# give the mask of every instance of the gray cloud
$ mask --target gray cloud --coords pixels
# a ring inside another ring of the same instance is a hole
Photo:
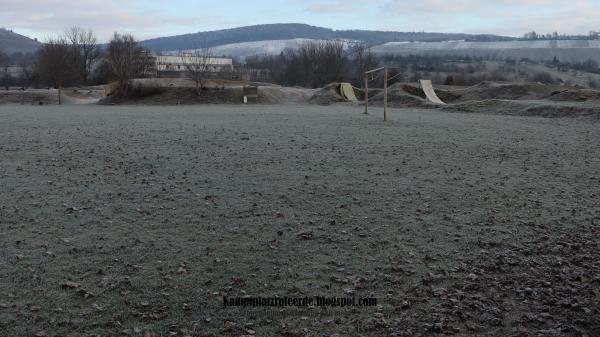
[[[102,40],[107,40],[115,31],[130,32],[140,39],[161,36],[170,31],[180,33],[188,32],[193,27],[200,27],[209,23],[218,24],[227,22],[223,18],[198,15],[167,15],[159,8],[134,6],[133,1],[97,0],[87,0],[83,1],[67,0],[22,1],[12,0],[2,0],[2,11],[0,11],[0,19],[7,27],[33,34],[40,38],[59,33],[72,26],[79,26],[93,29]]]

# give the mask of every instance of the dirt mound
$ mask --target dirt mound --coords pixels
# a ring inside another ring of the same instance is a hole
[[[407,94],[419,97],[423,99],[427,98],[423,90],[419,87],[408,84],[403,84],[399,83],[393,85],[389,87],[390,92],[396,92],[396,91]]]
[[[526,100],[543,99],[548,97],[560,87],[535,83],[507,83],[483,82],[477,85],[467,88],[447,92],[457,96],[457,101],[473,101],[494,99],[513,100]],[[440,99],[445,100],[441,96],[440,94]]]
[[[429,107],[431,104],[422,98],[411,95],[401,94],[392,94],[388,96],[388,103],[390,107],[398,108],[407,107]],[[383,95],[381,95],[381,100],[379,100],[379,94],[376,98],[375,105],[380,102],[383,104]]]
[[[422,88],[412,84],[402,83],[398,83],[391,85],[388,89],[388,100],[392,107],[401,107],[405,106],[412,107],[423,106],[434,107],[434,105],[430,104],[426,101],[426,96]],[[445,102],[453,102],[460,98],[460,95],[455,94],[450,91],[436,89],[436,93],[441,100]],[[383,91],[379,89],[379,93],[372,98],[378,101],[383,101]]]
[[[553,92],[549,98],[549,100],[556,101],[600,101],[600,91],[585,89],[578,89],[580,90],[572,89],[565,90]]]
[[[407,107],[424,107],[429,106],[426,100],[418,96],[409,94],[402,90],[388,90],[388,106],[396,108]],[[380,92],[371,98],[370,99],[371,104],[375,106],[383,106],[384,97],[384,93]]]
[[[258,102],[265,104],[300,104],[308,102],[315,92],[315,90],[311,89],[298,88],[274,86],[259,86],[258,93]]]
[[[458,101],[461,97],[461,96],[453,92],[448,90],[440,89],[436,88],[435,90],[437,95],[440,99],[441,100],[446,103],[452,103]]]
[[[508,115],[529,116],[545,117],[549,118],[566,117],[583,117],[600,118],[600,106],[596,106],[582,103],[557,103],[538,101],[517,101],[492,99],[490,100],[472,101],[459,103],[443,107],[443,111],[457,112],[480,113]]]
[[[238,104],[242,103],[243,91],[243,87],[235,88],[216,89],[210,88],[205,88],[197,94],[195,88],[181,87],[154,87],[152,88],[144,88],[139,92],[135,91],[131,94],[125,95],[112,95],[99,101],[100,104],[136,104],[159,105],[179,105],[202,104]]]
[[[93,104],[98,103],[99,100],[103,98],[103,89],[99,90],[94,88],[73,88],[69,89],[64,89],[61,95],[63,103],[68,104]]]
[[[600,91],[552,85],[546,85],[538,83],[507,83],[483,82],[471,87],[453,90],[445,88],[444,89],[436,88],[436,93],[440,99],[446,103],[469,103],[458,108],[467,107],[477,107],[484,102],[493,102],[497,100],[503,101],[507,100],[514,101],[520,101],[543,100],[580,102],[587,101],[600,101]],[[398,83],[389,87],[389,102],[398,101],[400,107],[404,101],[409,107],[422,105],[420,99],[425,99],[425,94],[421,88],[412,84],[402,83]],[[373,100],[378,101],[383,101],[383,93],[373,96]]]
[[[312,104],[325,105],[330,105],[336,103],[345,101],[341,95],[339,91],[340,83],[332,83],[320,89],[318,89],[308,101],[308,102]]]
[[[398,83],[390,86],[389,90],[393,92],[394,91],[399,91],[406,94],[416,96],[425,100],[426,96],[423,90],[418,86],[412,84],[402,83]],[[436,87],[435,91],[438,97],[443,101],[447,103],[449,102],[453,102],[459,99],[461,96],[449,90],[441,89]]]
[[[390,107],[400,108],[405,107],[422,107],[435,108],[435,105],[427,102],[425,94],[421,88],[410,84],[402,83],[396,83],[388,88],[388,103]],[[378,90],[376,94],[369,99],[371,100],[375,106],[383,106],[384,95],[383,90]],[[451,102],[456,100],[458,96],[443,90],[438,93],[442,100],[446,100]]]
[[[130,89],[125,92],[116,90],[113,95],[101,100],[99,104],[139,104],[162,105],[218,104],[243,104],[243,86],[205,87],[197,94],[195,88],[191,87],[175,86],[163,87],[151,83],[148,85],[142,85],[134,84]],[[273,86],[258,86],[258,100],[249,99],[250,104],[257,102],[263,104],[305,104],[311,97],[316,90],[310,89],[296,88]]]
[[[259,87],[258,94],[258,102],[268,104],[273,104],[284,103],[287,99],[286,95],[280,88],[276,87]]]
[[[365,96],[365,90],[362,88],[356,88],[355,86],[354,91],[356,96],[359,102],[364,102]],[[371,98],[377,95],[382,92],[383,92],[383,89],[379,88],[369,88],[369,97]]]

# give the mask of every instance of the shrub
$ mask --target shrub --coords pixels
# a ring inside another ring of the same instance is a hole
[[[135,82],[127,81],[122,83],[116,91],[114,95],[120,98],[126,98],[139,99],[151,96],[160,94],[164,92],[164,88],[159,85],[161,84],[155,81],[139,82]]]
[[[535,74],[534,74],[531,81],[538,82],[545,84],[552,84],[556,83],[555,79],[549,73],[545,72],[539,72]]]

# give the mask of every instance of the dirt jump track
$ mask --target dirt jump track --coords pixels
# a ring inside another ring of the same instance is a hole
[[[418,83],[394,83],[388,89],[388,105],[392,108],[418,108],[435,109],[450,112],[491,113],[496,114],[553,117],[579,117],[600,118],[600,91],[560,85],[547,85],[538,83],[485,82],[469,87],[461,87],[437,85],[435,89],[429,80]],[[364,91],[349,84],[336,82],[317,89],[286,87],[272,84],[234,81],[210,81],[197,93],[192,81],[181,79],[140,79],[133,82],[131,95],[111,95],[104,98],[105,93],[113,93],[115,89],[110,86],[103,87],[67,88],[62,90],[61,100],[63,104],[84,105],[88,104],[131,105],[187,105],[210,104],[243,104],[243,89],[246,84],[258,87],[258,97],[250,102],[251,104],[322,105],[344,104],[349,105],[364,105]],[[46,105],[58,103],[57,90],[28,89],[24,91],[18,90],[0,91],[0,104]],[[382,106],[384,99],[382,88],[369,88],[369,102],[374,106]]]

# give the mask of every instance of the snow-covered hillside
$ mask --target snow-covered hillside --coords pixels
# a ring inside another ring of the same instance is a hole
[[[216,56],[230,56],[244,61],[245,57],[259,55],[276,55],[289,48],[294,49],[300,48],[303,43],[324,41],[326,40],[305,39],[299,38],[300,39],[278,40],[274,40],[249,42],[229,44],[213,47],[211,49],[211,53]],[[343,40],[346,48],[347,48],[351,41]],[[176,54],[176,51],[172,51],[168,54]]]
[[[551,60],[555,56],[564,61],[584,61],[589,59],[600,60],[600,40],[548,40],[526,41],[480,42],[470,42],[462,41],[428,42],[393,42],[375,46],[371,49],[377,54],[408,55],[428,54],[441,55],[448,54],[468,56],[491,56],[499,58],[529,58],[535,60]],[[243,62],[246,57],[258,55],[276,55],[288,48],[296,49],[305,43],[313,41],[326,41],[322,40],[298,38],[299,39],[273,40],[229,44],[212,47],[212,53],[217,56],[231,56]],[[353,40],[344,40],[346,48],[351,44],[357,42]],[[168,54],[177,54],[177,51],[172,51]]]
[[[593,59],[600,60],[600,40],[538,40],[534,41],[515,41],[493,42],[474,42],[458,41],[436,42],[393,42],[374,47],[373,51],[378,54],[410,55],[427,54],[434,54],[438,55],[445,54],[480,56],[488,55],[488,56],[520,58],[543,59],[551,59],[555,56],[563,60],[581,61],[589,59]]]

